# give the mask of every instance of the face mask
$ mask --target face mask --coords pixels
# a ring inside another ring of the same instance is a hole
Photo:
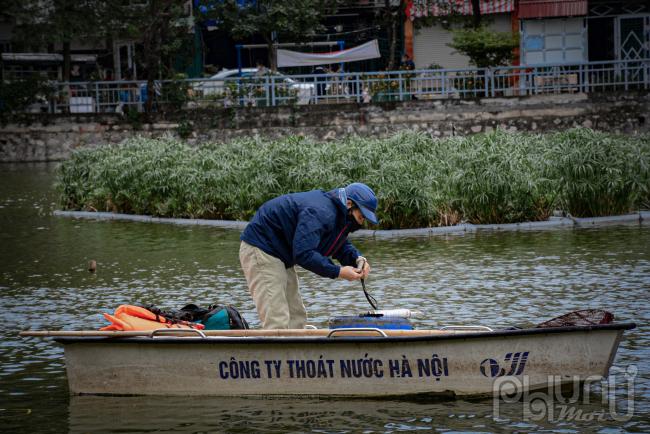
[[[353,208],[349,208],[351,209],[348,209],[348,219],[350,230],[350,232],[353,232],[357,230],[362,228],[362,225],[358,223],[353,214]]]

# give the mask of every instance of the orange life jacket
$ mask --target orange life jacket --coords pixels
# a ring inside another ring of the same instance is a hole
[[[101,331],[146,331],[164,328],[197,329],[201,330],[205,328],[204,324],[193,323],[185,321],[171,321],[144,308],[132,305],[121,305],[115,311],[113,315],[106,313],[102,314],[111,324],[107,326],[100,328]]]

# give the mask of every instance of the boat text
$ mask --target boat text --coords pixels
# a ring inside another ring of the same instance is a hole
[[[352,359],[327,359],[321,354],[318,359],[254,360],[243,360],[232,357],[217,363],[219,377],[224,380],[255,379],[266,378],[270,379],[279,378],[313,379],[320,378],[381,378],[385,377],[396,378],[431,378],[437,381],[449,376],[449,366],[448,359],[434,354],[429,358],[419,358],[411,361],[404,355],[399,359],[390,359],[384,360],[372,357],[366,353],[362,358]]]

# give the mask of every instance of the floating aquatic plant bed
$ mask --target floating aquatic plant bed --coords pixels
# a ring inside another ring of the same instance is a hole
[[[650,224],[650,211],[641,211],[638,213],[615,216],[607,216],[586,218],[553,217],[545,221],[480,225],[474,225],[466,223],[450,226],[402,229],[365,229],[354,232],[351,237],[373,237],[382,238],[411,237],[450,234],[467,233],[482,231],[513,231],[542,230],[572,227],[594,227],[625,224]],[[56,216],[80,219],[132,221],[136,222],[180,225],[189,226],[208,226],[229,229],[243,230],[249,223],[245,221],[173,218],[156,217],[140,215],[103,212],[75,211],[66,211],[56,210],[52,213]]]
[[[63,210],[104,211],[175,218],[248,220],[262,203],[280,194],[317,188],[329,189],[361,180],[374,188],[380,200],[379,218],[383,229],[447,226],[465,222],[473,224],[499,224],[546,220],[555,209],[562,209],[576,218],[623,214],[650,207],[650,136],[618,136],[585,129],[543,135],[497,132],[472,136],[436,139],[424,133],[402,132],[385,139],[353,137],[333,142],[318,143],[303,137],[289,137],[279,140],[245,138],[226,143],[213,143],[192,147],[172,137],[157,139],[135,138],[120,145],[78,151],[60,167],[58,181]]]

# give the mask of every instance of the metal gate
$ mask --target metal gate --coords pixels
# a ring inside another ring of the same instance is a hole
[[[622,16],[618,18],[618,49],[620,60],[633,60],[647,58],[649,57],[648,48],[650,41],[650,16]]]
[[[617,46],[617,52],[620,60],[637,60],[650,58],[650,15],[643,15],[639,16],[619,16],[617,19],[616,42]],[[648,65],[640,61],[637,67],[629,67],[637,64],[628,64],[627,73],[627,78],[631,81],[644,81],[648,79]]]

